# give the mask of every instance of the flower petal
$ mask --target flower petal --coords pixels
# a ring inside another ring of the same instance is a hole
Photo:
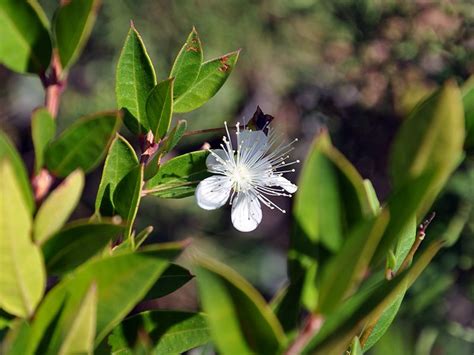
[[[298,187],[287,179],[282,176],[278,175],[271,175],[266,182],[267,187],[268,186],[278,186],[284,189],[289,193],[294,193],[297,191]]]
[[[238,230],[242,232],[249,232],[255,230],[262,219],[262,212],[260,203],[257,197],[254,193],[250,192],[242,193],[241,191],[234,200],[232,206],[231,218],[234,227]]]
[[[222,172],[223,170],[223,162],[214,155],[216,155],[222,159],[224,161],[228,160],[226,153],[223,149],[212,149],[206,159],[206,165],[208,169],[208,171],[213,172]]]
[[[201,181],[198,185],[195,194],[197,201],[198,205],[202,208],[208,210],[213,210],[219,208],[225,204],[229,197],[232,185],[230,178],[223,176],[211,176]]]
[[[244,130],[239,132],[238,137],[239,146],[243,147],[242,148],[241,155],[245,155],[250,158],[256,155],[262,155],[267,152],[268,148],[268,138],[263,131],[256,131]]]

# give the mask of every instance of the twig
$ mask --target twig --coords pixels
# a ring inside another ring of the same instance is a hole
[[[319,314],[310,314],[302,331],[288,349],[285,353],[285,355],[300,355],[304,347],[313,336],[315,334],[319,331],[322,326],[324,322],[324,318]]]

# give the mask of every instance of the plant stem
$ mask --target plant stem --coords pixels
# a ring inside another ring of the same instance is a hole
[[[302,331],[301,332],[285,353],[285,355],[297,355],[302,353],[302,351],[308,342],[313,336],[315,334],[319,331],[322,326],[324,322],[324,318],[319,314],[310,314],[307,319]]]

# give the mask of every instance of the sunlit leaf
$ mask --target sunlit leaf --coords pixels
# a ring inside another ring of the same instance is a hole
[[[56,132],[56,124],[54,120],[46,108],[41,108],[33,111],[31,123],[32,137],[35,153],[35,172],[37,175],[44,164],[44,154],[47,146],[54,137]]]

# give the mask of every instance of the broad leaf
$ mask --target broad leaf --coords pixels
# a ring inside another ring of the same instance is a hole
[[[150,349],[152,354],[180,354],[199,346],[206,344],[210,340],[209,329],[204,315],[197,313],[193,313],[177,311],[151,311],[149,312],[144,312],[126,319],[115,329],[109,337],[108,341],[112,348],[113,353],[117,353],[132,354],[136,344],[143,340],[139,336],[146,334],[148,342],[154,346]]]
[[[324,266],[321,272],[321,278],[319,288],[319,294],[318,313],[327,314],[333,311],[338,305],[351,288],[357,287],[368,265],[388,222],[389,217],[387,212],[384,212],[377,217],[371,220],[360,224],[353,228],[344,244],[339,252],[330,259]]]
[[[153,132],[156,143],[167,134],[170,125],[173,107],[173,78],[159,82],[151,91],[146,102],[146,113],[148,120],[148,128]]]
[[[38,211],[34,221],[33,233],[35,241],[39,244],[43,243],[61,228],[71,215],[80,199],[84,184],[84,175],[82,171],[78,170],[69,175],[48,197],[43,203]]]
[[[130,236],[133,225],[138,209],[141,197],[143,178],[143,166],[139,165],[132,169],[120,182],[117,186],[113,198],[115,207],[118,212],[124,219],[127,225],[127,229],[125,233],[126,237]]]
[[[22,159],[15,148],[13,144],[7,136],[0,130],[0,161],[7,159],[10,161],[11,166],[15,172],[16,180],[19,185],[21,193],[22,198],[29,211],[30,215],[34,212],[35,204],[30,182],[28,178],[28,175]]]
[[[157,174],[146,183],[145,187],[147,194],[151,194],[163,198],[180,198],[189,196],[193,194],[198,183],[203,179],[209,176],[205,161],[209,153],[203,150],[184,154],[168,161],[161,166]]]
[[[35,154],[35,174],[38,174],[44,164],[44,157],[45,151],[47,146],[54,137],[56,130],[56,124],[54,120],[46,108],[40,108],[33,111],[31,125],[32,134],[32,138],[34,146]]]
[[[176,264],[170,264],[146,295],[144,299],[156,299],[162,297],[171,293],[180,288],[194,277],[188,270],[183,267]]]
[[[436,253],[440,250],[442,243],[438,242],[434,242],[423,252],[409,269],[401,273],[390,281],[383,281],[376,286],[363,292],[359,292],[347,301],[335,312],[331,316],[327,318],[321,330],[309,341],[302,353],[321,354],[342,354],[347,348],[352,338],[360,332],[362,327],[368,320],[378,316],[402,293],[413,283],[429,263]]]
[[[449,81],[443,88],[429,97],[416,107],[402,125],[394,141],[391,154],[390,170],[395,188],[399,187],[409,180],[418,177],[427,171],[432,171],[436,176],[431,183],[420,207],[417,211],[417,217],[420,218],[425,214],[449,176],[458,165],[462,156],[465,132],[464,118],[461,94],[455,83]]]
[[[156,84],[156,77],[154,69],[143,42],[138,32],[135,28],[132,23],[121,53],[116,70],[116,83],[115,90],[118,107],[123,109],[125,113],[124,121],[127,127],[135,134],[142,134],[147,132],[149,128],[146,113],[146,101],[150,92]]]
[[[235,51],[218,58],[206,62],[201,65],[198,77],[196,79],[186,92],[177,98],[174,102],[174,111],[180,113],[192,111],[200,107],[213,97],[226,81],[234,67],[237,61],[240,51]]]
[[[87,173],[94,169],[102,160],[106,153],[109,146],[121,124],[120,114],[117,112],[106,112],[96,114],[82,118],[69,127],[55,140],[51,143],[46,152],[46,164],[51,172],[56,175],[63,177],[68,175],[73,171],[79,168]]]
[[[197,32],[194,27],[192,31],[189,35],[186,42],[181,49],[176,58],[171,70],[170,77],[175,77],[173,96],[177,98],[187,91],[192,85],[197,78],[199,74],[203,57],[202,46]]]
[[[53,29],[55,37],[55,41],[62,67],[66,68],[72,65],[78,58],[92,30],[98,10],[100,0],[70,0],[62,2],[54,17],[53,24]]]
[[[94,222],[81,220],[72,222],[60,231],[54,235],[43,244],[42,248],[48,272],[55,275],[59,275],[72,270],[92,257],[96,255],[124,230],[124,226],[113,222],[102,219],[100,222]]]
[[[113,205],[113,195],[118,184],[134,167],[138,166],[138,159],[132,147],[125,138],[118,134],[117,134],[110,147],[104,165],[95,203],[95,210],[102,215],[110,216],[114,214]]]
[[[44,293],[46,278],[42,256],[38,246],[31,241],[31,230],[32,226],[31,213],[24,201],[21,190],[12,165],[7,159],[1,158],[0,163],[0,252],[1,258],[0,289],[0,308],[11,314],[24,318],[31,316]]]
[[[64,325],[66,326],[62,334],[62,343],[60,348],[58,354],[62,355],[71,354],[92,354],[94,347],[94,341],[96,328],[97,298],[97,285],[93,282],[89,289],[86,293],[77,310]]]
[[[277,319],[260,294],[238,274],[224,265],[206,260],[200,260],[197,270],[197,281],[203,309],[208,316],[208,321],[213,341],[221,354],[242,354],[255,353],[260,354],[264,353],[273,354],[278,353],[285,341],[285,335]]]
[[[77,269],[50,291],[39,308],[32,326],[29,342],[29,352],[45,353],[49,346],[54,346],[55,341],[59,335],[57,328],[51,337],[44,339],[45,331],[58,320],[58,313],[61,309],[60,317],[66,317],[75,312],[81,301],[81,297],[94,281],[97,285],[98,295],[95,345],[99,344],[104,338],[132,309],[143,297],[157,280],[160,275],[167,267],[170,259],[178,255],[183,245],[178,242],[149,247],[135,253],[121,254],[89,262]],[[67,303],[63,302],[67,297]]]
[[[48,30],[36,10],[28,1],[8,0],[0,0],[0,62],[12,70],[21,73],[44,73],[48,67],[50,63],[52,49],[51,42]]]

